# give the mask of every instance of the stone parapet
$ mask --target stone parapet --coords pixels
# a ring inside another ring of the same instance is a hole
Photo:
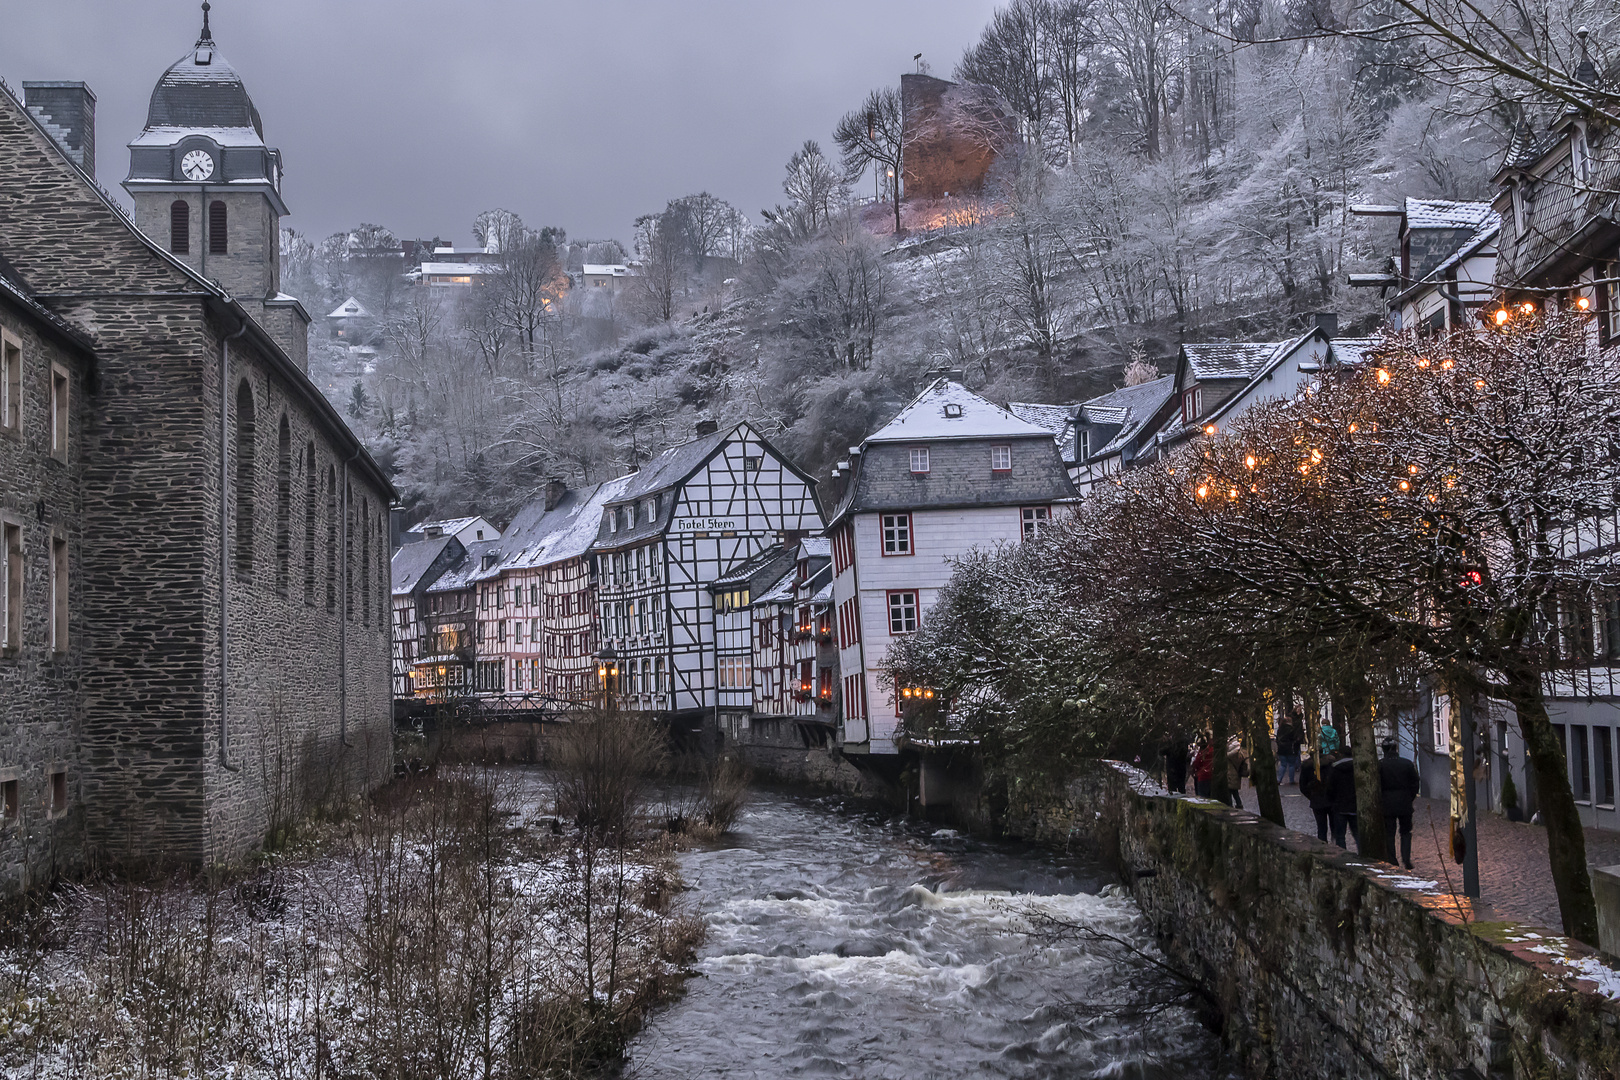
[[[1165,794],[1139,772],[1116,762],[1093,762],[1068,786],[1068,838],[1092,845],[1126,880],[1167,957],[1201,984],[1229,1047],[1250,1075],[1310,1078],[1573,1078],[1613,1077],[1620,1063],[1620,973],[1592,949],[1544,929],[1494,920],[1487,909],[1462,905],[1439,887],[1210,801]]]

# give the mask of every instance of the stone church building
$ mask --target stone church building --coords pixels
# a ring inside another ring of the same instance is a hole
[[[0,83],[0,568],[0,892],[93,865],[235,860],[315,801],[360,792],[386,777],[390,764],[388,479],[307,376],[305,310],[280,290],[281,162],[242,83],[213,42],[205,5],[201,37],[156,83],[146,126],[129,145],[133,220],[96,183],[94,96],[83,83],[25,83],[22,98]]]

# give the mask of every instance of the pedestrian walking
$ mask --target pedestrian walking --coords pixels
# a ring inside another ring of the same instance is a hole
[[[1348,750],[1339,750],[1331,768],[1327,770],[1326,782],[1333,842],[1342,849],[1347,849],[1345,838],[1347,831],[1355,841],[1359,854],[1358,813],[1354,767],[1353,759]]]
[[[1250,776],[1251,771],[1249,757],[1242,749],[1240,741],[1236,736],[1229,740],[1227,757],[1228,792],[1231,803],[1235,808],[1244,809],[1240,794],[1241,779]]]
[[[1210,737],[1205,733],[1199,735],[1195,744],[1196,748],[1192,763],[1195,792],[1197,796],[1204,798],[1210,797],[1214,755]]]
[[[1184,794],[1189,768],[1189,752],[1187,742],[1179,736],[1171,736],[1161,747],[1160,753],[1164,760],[1164,775],[1167,789],[1173,793]]]
[[[1337,729],[1330,725],[1324,723],[1319,730],[1318,750],[1324,757],[1324,765],[1340,748],[1340,738]]]
[[[1307,798],[1316,821],[1318,839],[1324,842],[1329,840],[1330,811],[1331,803],[1326,782],[1332,762],[1313,757],[1302,765],[1299,778],[1299,793]],[[1322,776],[1318,777],[1318,765]]]
[[[1414,802],[1419,793],[1421,784],[1420,775],[1414,762],[1399,755],[1397,742],[1391,738],[1382,742],[1383,756],[1379,762],[1381,797],[1389,860],[1394,862],[1396,834],[1399,830],[1401,863],[1408,870],[1414,869],[1411,855]]]
[[[1298,783],[1301,761],[1301,745],[1303,741],[1302,717],[1297,709],[1290,708],[1279,725],[1276,734],[1278,781],[1279,785],[1286,783]]]

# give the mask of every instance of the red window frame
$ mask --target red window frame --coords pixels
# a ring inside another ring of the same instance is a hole
[[[912,516],[908,513],[879,514],[880,538],[880,549],[883,557],[901,557],[913,555],[915,548]],[[891,550],[889,533],[892,527],[895,533],[894,543],[898,550]],[[898,549],[903,539],[904,549]]]
[[[920,599],[916,589],[908,590],[891,590],[886,593],[886,600],[888,624],[891,635],[915,633],[920,623]],[[907,605],[902,604],[897,607],[894,600],[898,597],[910,597],[910,628],[895,629],[895,619],[897,611],[901,614],[902,625],[905,621],[904,616]]]

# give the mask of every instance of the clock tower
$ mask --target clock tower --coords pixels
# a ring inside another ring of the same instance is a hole
[[[208,2],[202,3],[203,27],[194,46],[163,73],[152,94],[146,126],[129,145],[132,164],[124,186],[134,200],[137,226],[162,247],[220,285],[245,306],[301,367],[307,370],[307,313],[297,300],[280,292],[280,218],[288,212],[281,193],[282,165],[280,151],[265,144],[261,119],[238,74],[220,53],[211,35]]]

